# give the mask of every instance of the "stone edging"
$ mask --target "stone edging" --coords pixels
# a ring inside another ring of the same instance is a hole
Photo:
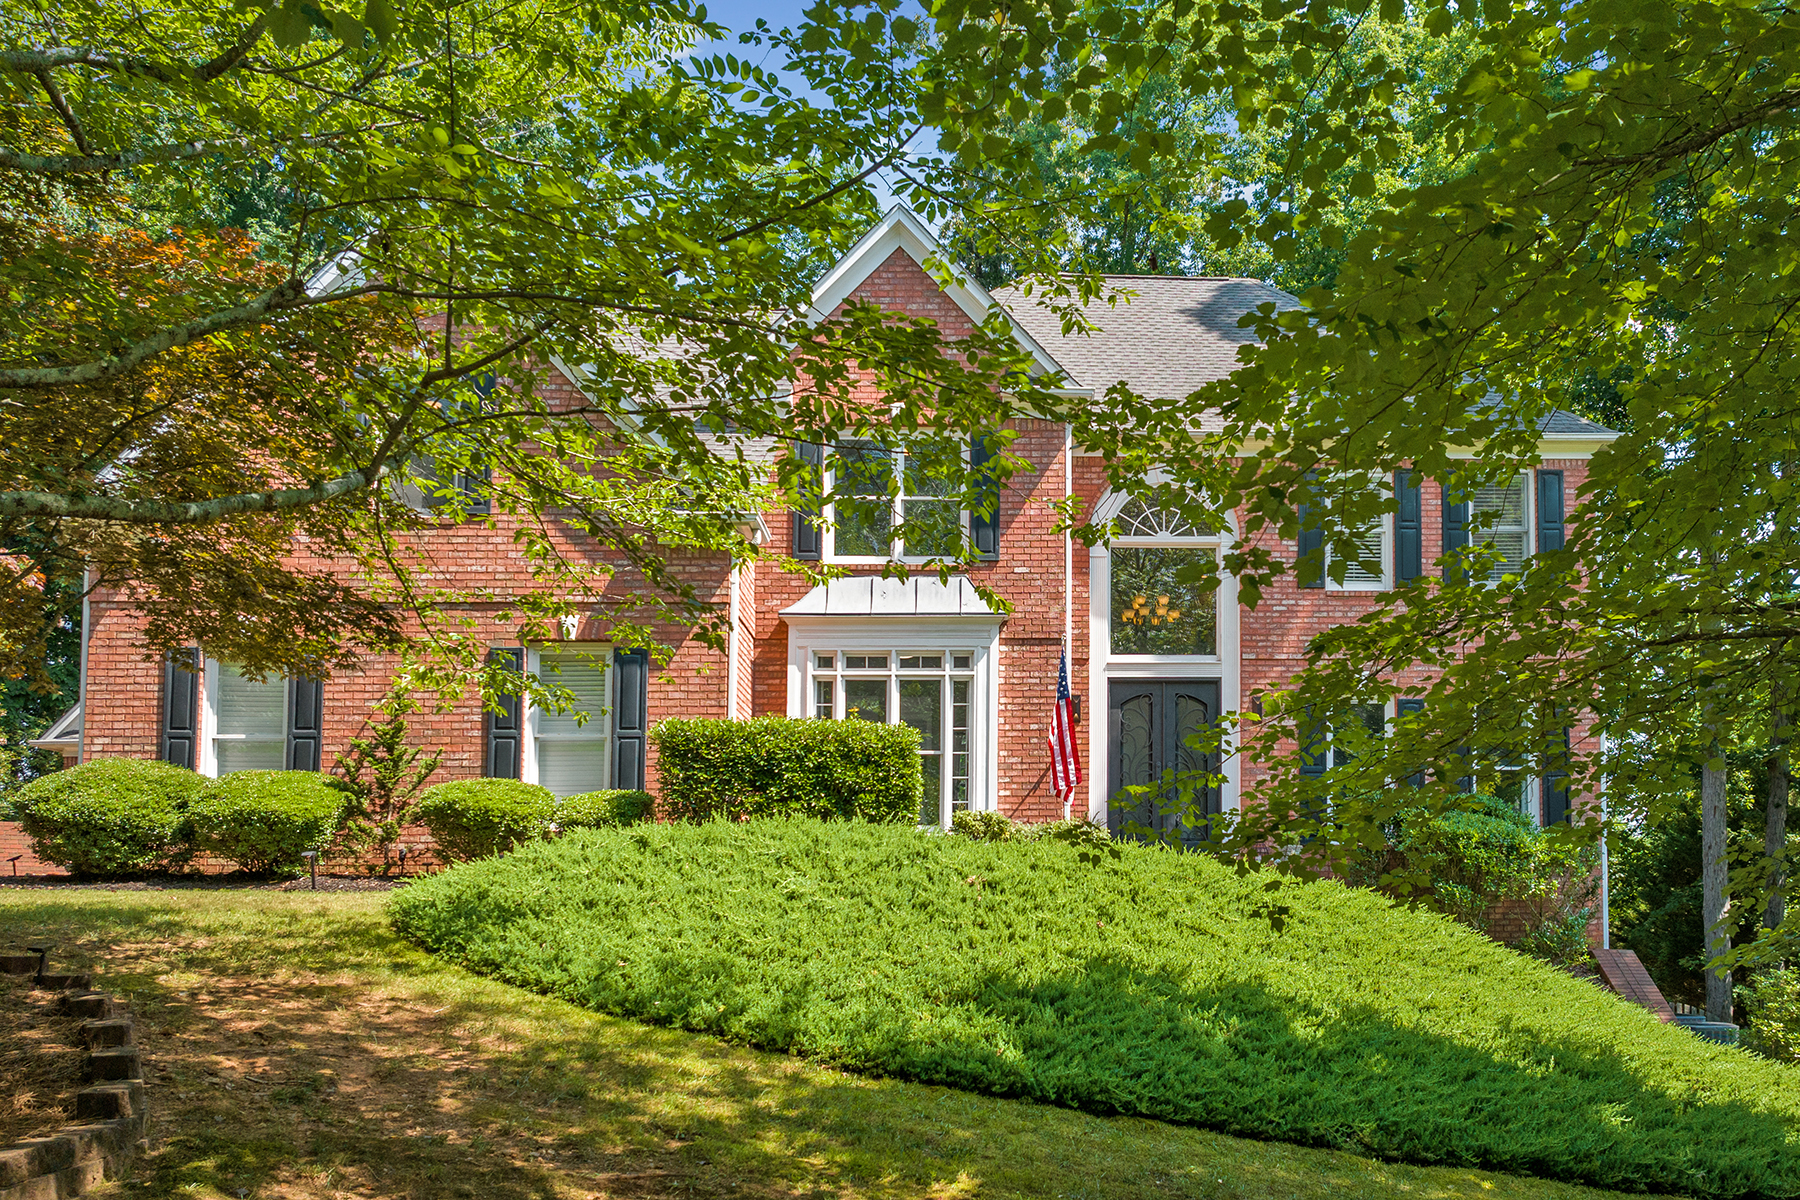
[[[76,1122],[54,1135],[0,1146],[0,1200],[61,1200],[78,1196],[108,1178],[120,1178],[128,1174],[136,1154],[147,1146],[147,1109],[139,1051],[135,1043],[133,1019],[126,1006],[104,993],[91,991],[88,975],[43,975],[36,955],[0,955],[0,973],[36,976],[37,987],[64,991],[56,1006],[66,1015],[86,1018],[81,1030],[89,1048],[85,1074],[91,1085],[76,1094]]]

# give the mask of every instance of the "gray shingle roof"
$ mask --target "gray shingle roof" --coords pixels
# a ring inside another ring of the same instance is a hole
[[[1099,298],[1083,309],[1095,330],[1064,335],[1059,315],[1011,285],[995,289],[992,295],[1065,370],[1074,384],[1100,393],[1121,380],[1138,394],[1159,399],[1182,399],[1204,385],[1227,376],[1238,366],[1237,348],[1255,341],[1253,331],[1237,325],[1240,318],[1264,303],[1273,303],[1279,312],[1301,307],[1295,296],[1251,278],[1106,275],[1107,294],[1120,293],[1116,305]],[[1610,438],[1618,433],[1567,411],[1555,410],[1540,421],[1540,433],[1552,436]]]
[[[1121,380],[1141,395],[1162,399],[1181,399],[1205,384],[1226,377],[1238,365],[1237,348],[1255,341],[1253,331],[1238,327],[1239,318],[1264,303],[1273,302],[1280,311],[1300,307],[1295,297],[1257,280],[1245,278],[1105,275],[1108,292],[1126,293],[1112,306],[1104,298],[1088,304],[1084,312],[1097,329],[1064,335],[1058,315],[1009,285],[992,294],[1063,367],[1077,385],[1101,391]]]

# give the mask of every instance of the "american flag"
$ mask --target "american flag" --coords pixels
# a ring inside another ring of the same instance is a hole
[[[1047,741],[1050,752],[1053,790],[1064,805],[1064,815],[1067,820],[1074,795],[1082,780],[1081,768],[1074,715],[1074,703],[1069,681],[1067,652],[1065,647],[1061,659],[1056,700]]]

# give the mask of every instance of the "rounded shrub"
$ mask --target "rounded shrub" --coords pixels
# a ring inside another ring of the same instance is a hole
[[[323,850],[333,836],[346,797],[320,773],[300,771],[243,770],[209,782],[190,810],[194,849],[228,859],[248,871],[260,873],[292,872],[302,868],[304,852]]]
[[[582,828],[614,828],[652,819],[655,801],[647,792],[622,789],[608,789],[565,797],[557,803],[553,823],[563,830]]]
[[[38,857],[79,875],[102,876],[128,875],[169,868],[185,858],[185,828],[189,808],[208,782],[196,772],[164,762],[143,759],[103,758],[47,775],[23,787],[13,800],[14,810]]]
[[[554,795],[543,787],[508,779],[483,778],[448,782],[432,786],[424,792],[416,809],[417,818],[429,828],[440,850],[450,859],[465,861],[500,854],[520,844],[542,838],[555,818],[557,805]]]

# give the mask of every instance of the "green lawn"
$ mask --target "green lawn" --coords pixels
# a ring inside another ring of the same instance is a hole
[[[99,985],[131,998],[151,1076],[153,1150],[122,1194],[246,1200],[474,1196],[527,1200],[661,1196],[780,1197],[1213,1197],[1248,1198],[1379,1197],[1559,1200],[1615,1194],[1472,1170],[1397,1166],[1339,1152],[1246,1140],[1129,1117],[1106,1117],[907,1082],[859,1077],[801,1060],[601,1015],[469,974],[412,948],[389,931],[379,895],[0,890],[0,948],[47,937],[57,944],[56,963],[97,972]]]

